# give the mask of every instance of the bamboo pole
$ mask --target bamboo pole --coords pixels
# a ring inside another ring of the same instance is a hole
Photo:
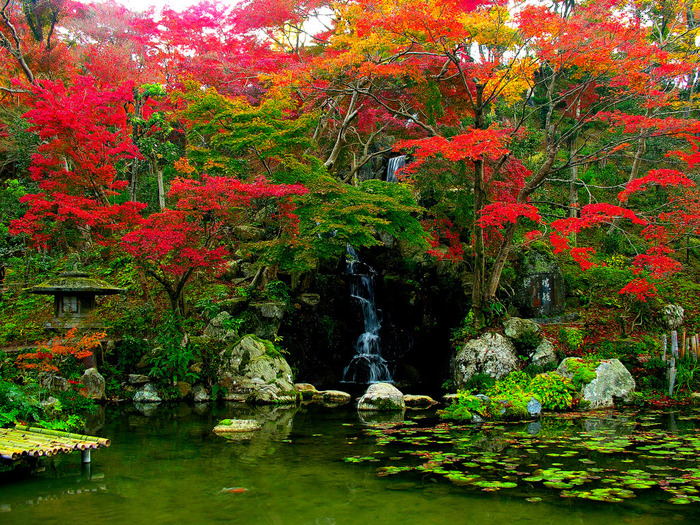
[[[664,362],[666,361],[667,357],[667,336],[665,332],[662,336],[662,340],[663,356],[662,358]]]
[[[40,446],[64,448],[67,450],[75,450],[82,443],[78,442],[68,441],[49,436],[38,435],[15,430],[0,435],[4,435],[9,439],[19,442],[23,442]]]
[[[672,356],[675,358],[679,357],[678,356],[678,335],[676,330],[672,330],[671,333],[671,344]]]
[[[686,351],[686,330],[687,329],[683,328],[681,334],[680,349],[681,353],[681,357],[684,357],[686,354],[685,349]]]
[[[16,425],[16,430],[23,430],[43,434],[50,436],[54,436],[92,443],[93,442],[103,446],[110,446],[110,440],[106,438],[102,438],[98,437],[65,432],[61,431],[44,429],[40,427],[32,427],[25,425]]]

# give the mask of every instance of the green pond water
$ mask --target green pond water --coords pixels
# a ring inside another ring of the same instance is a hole
[[[39,473],[7,476],[0,478],[0,525],[67,523],[118,524],[366,524],[607,524],[700,523],[700,411],[672,412],[608,412],[582,416],[552,415],[530,423],[488,424],[481,427],[446,424],[430,414],[408,412],[403,418],[361,418],[354,410],[313,407],[297,409],[234,407],[199,410],[185,405],[158,408],[150,416],[131,408],[108,407],[92,424],[94,433],[111,438],[112,446],[93,452],[89,471],[81,467],[79,453],[42,460]],[[210,432],[219,419],[232,418],[259,418],[264,429],[231,442]]]

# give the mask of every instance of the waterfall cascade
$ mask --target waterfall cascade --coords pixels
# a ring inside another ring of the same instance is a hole
[[[387,176],[386,178],[387,182],[393,182],[395,183],[399,181],[396,176],[396,172],[403,167],[406,163],[406,156],[404,155],[395,157],[388,159],[387,172]]]
[[[347,246],[347,255],[346,272],[350,277],[351,297],[359,301],[362,311],[364,323],[364,331],[358,338],[355,345],[355,354],[350,363],[344,369],[342,382],[361,383],[392,382],[392,377],[385,360],[381,355],[380,337],[379,333],[381,326],[381,310],[377,310],[374,294],[374,272],[372,268],[360,261],[358,255],[351,245]]]

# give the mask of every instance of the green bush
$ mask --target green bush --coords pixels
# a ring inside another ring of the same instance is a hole
[[[576,351],[582,346],[585,336],[584,332],[578,328],[574,327],[561,327],[559,331],[559,341],[566,346],[569,351]]]
[[[470,421],[475,414],[484,415],[484,408],[482,400],[472,394],[468,391],[458,391],[457,398],[448,408],[438,412],[440,418],[461,421]]]
[[[528,390],[541,402],[543,408],[549,410],[565,410],[572,407],[573,402],[573,396],[576,392],[576,388],[571,380],[553,372],[538,375],[531,380]]]

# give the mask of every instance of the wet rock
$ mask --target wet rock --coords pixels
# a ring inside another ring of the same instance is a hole
[[[543,366],[547,364],[558,362],[557,352],[552,342],[547,339],[543,339],[530,356],[530,363],[537,366]]]
[[[318,394],[318,392],[314,386],[308,383],[299,383],[294,385],[295,389],[300,392],[303,401],[312,401]]]
[[[206,388],[202,385],[196,385],[192,391],[193,399],[195,403],[205,403],[210,401],[211,399],[210,395]]]
[[[360,422],[373,426],[380,426],[384,428],[391,428],[403,423],[405,415],[405,410],[385,411],[364,410],[359,412],[358,413]]]
[[[347,404],[351,401],[352,397],[350,394],[342,391],[332,390],[327,390],[318,392],[318,398],[321,403],[325,406],[330,407],[335,407]]]
[[[512,339],[520,339],[520,338],[533,333],[536,334],[540,334],[541,328],[539,324],[533,321],[516,317],[510,317],[503,322],[505,334],[508,337]]]
[[[128,379],[128,383],[131,385],[141,385],[149,383],[150,379],[149,375],[139,374],[129,374]]]
[[[256,420],[232,419],[226,419],[221,421],[214,427],[213,431],[216,433],[228,433],[249,432],[253,432],[261,429],[262,425]]]
[[[89,399],[102,400],[105,398],[105,378],[98,372],[96,368],[89,368],[82,374],[80,381],[83,386],[81,390],[81,394]]]
[[[595,370],[596,376],[593,380],[582,386],[580,394],[582,400],[587,402],[590,409],[613,406],[615,398],[628,401],[635,389],[635,382],[631,374],[618,359],[601,360]],[[572,379],[574,373],[567,368],[574,358],[567,358],[557,367],[557,373]]]
[[[477,339],[469,340],[458,353],[454,360],[452,369],[453,381],[458,389],[464,389],[469,380],[475,375],[481,373],[486,374],[496,379],[500,379],[519,368],[519,362],[514,345],[510,340],[499,334],[491,332],[483,335]]]
[[[156,389],[153,385],[149,383],[140,388],[135,394],[133,399],[134,403],[158,403],[162,401]]]
[[[438,403],[429,396],[423,395],[404,395],[403,397],[406,408],[411,409],[426,409]]]
[[[246,336],[237,343],[232,349],[223,351],[219,356],[221,364],[218,371],[218,385],[226,389],[225,400],[259,403],[288,404],[297,403],[301,398],[292,381],[292,371],[285,359],[277,352],[269,341],[265,341],[252,336]]]
[[[369,386],[364,395],[359,399],[357,409],[363,411],[400,411],[405,409],[405,404],[403,395],[396,387],[389,383],[376,383]]]

